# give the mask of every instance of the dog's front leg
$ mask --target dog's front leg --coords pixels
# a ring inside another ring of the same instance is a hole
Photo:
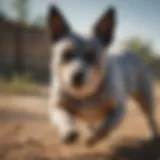
[[[68,111],[60,107],[54,107],[51,111],[50,109],[51,119],[51,120],[55,127],[56,127],[61,138],[63,143],[69,144],[74,142],[76,141],[78,137],[78,133],[77,133],[75,124],[75,120],[70,113],[66,112]]]
[[[62,104],[63,98],[63,97],[61,94],[60,86],[58,82],[60,82],[55,78],[53,84],[52,82],[53,87],[50,88],[50,93],[49,102],[48,107],[49,105],[49,113],[52,124],[54,125],[57,130],[60,137],[63,143],[72,143],[76,141],[78,137],[78,134],[76,128],[75,119],[71,113],[65,108],[63,102]]]
[[[91,137],[88,139],[87,144],[88,146],[92,146],[101,140],[109,134],[112,130],[113,129],[119,124],[124,116],[125,112],[125,108],[124,105],[119,105],[107,114],[106,117],[102,123],[95,128],[93,129]]]

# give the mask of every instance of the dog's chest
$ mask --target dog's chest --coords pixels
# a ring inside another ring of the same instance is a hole
[[[107,109],[107,105],[103,104],[104,105],[100,104],[102,105],[91,105],[91,106],[86,104],[85,103],[83,107],[82,105],[80,110],[79,108],[79,110],[75,115],[79,118],[87,122],[91,123],[95,123],[95,122],[97,123],[98,121],[103,119],[106,115]]]
[[[73,112],[74,116],[86,122],[91,123],[97,123],[103,119],[104,119],[111,107],[114,107],[111,105],[113,105],[109,99],[105,99],[105,101],[99,101],[101,100],[97,101],[99,100],[91,101],[78,101],[72,102],[72,105],[70,105],[70,108]]]

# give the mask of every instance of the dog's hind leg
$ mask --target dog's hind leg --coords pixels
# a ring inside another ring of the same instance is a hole
[[[150,128],[152,132],[153,137],[155,138],[159,136],[159,134],[156,122],[155,115],[154,116],[155,112],[155,109],[154,98],[153,94],[152,81],[150,76],[148,72],[146,70],[140,77],[139,83],[139,87],[138,91],[135,95],[134,97],[135,99],[138,103],[141,109],[144,113],[146,117]]]

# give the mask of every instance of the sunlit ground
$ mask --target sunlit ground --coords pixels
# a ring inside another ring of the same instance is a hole
[[[53,127],[50,123],[47,112],[47,104],[48,100],[47,87],[40,87],[38,91],[33,94],[31,92],[23,94],[19,92],[12,92],[12,94],[1,92],[0,95],[0,160],[56,160],[60,158],[64,159],[68,158],[69,159],[102,160],[110,160],[114,159],[121,160],[157,160],[160,155],[158,151],[160,148],[160,141],[155,142],[150,140],[150,133],[147,126],[144,116],[131,100],[129,103],[126,117],[124,121],[113,133],[110,137],[95,147],[90,149],[85,147],[84,142],[85,138],[81,138],[77,144],[70,146],[65,146],[59,143],[59,139]],[[160,84],[155,82],[155,94],[157,111],[156,112],[156,118],[160,127]],[[86,136],[84,135],[82,124],[79,124],[82,132],[82,137]]]

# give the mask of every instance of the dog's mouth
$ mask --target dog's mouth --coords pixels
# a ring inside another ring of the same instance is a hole
[[[64,83],[64,87],[68,93],[75,97],[79,99],[89,97],[95,94],[99,88],[99,87],[102,82],[103,78],[103,74],[102,74],[99,72],[95,72],[95,70],[90,70],[89,74],[86,75],[86,73],[81,71],[79,71],[73,74],[71,78],[69,83]]]
[[[78,82],[76,85],[72,86],[72,90],[70,87],[70,90],[69,90],[72,95],[73,96],[79,99],[83,99],[85,98],[92,97],[92,95],[94,95],[97,91],[100,85],[101,84],[92,84],[92,82],[86,84],[83,80],[82,82]]]

